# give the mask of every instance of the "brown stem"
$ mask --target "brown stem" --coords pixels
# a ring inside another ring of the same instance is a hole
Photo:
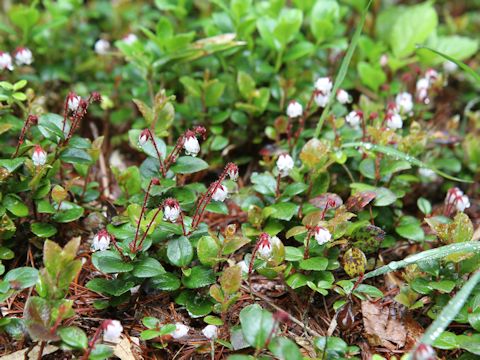
[[[309,257],[309,252],[310,240],[312,235],[312,231],[310,229],[307,234],[307,237],[305,241],[304,259],[308,259]]]
[[[151,187],[153,183],[154,179],[150,179],[152,180],[150,181],[145,195],[144,198],[143,207],[142,205],[140,216],[137,225],[135,237],[133,243],[134,248],[136,248],[139,231],[142,219],[145,212],[146,206],[148,200]]]
[[[281,175],[280,172],[277,176],[276,186],[275,197],[277,200],[280,196],[280,185],[281,179]]]
[[[162,209],[160,208],[158,208],[153,217],[148,225],[146,230],[143,235],[138,245],[138,248],[135,244],[134,249],[136,249],[131,251],[135,253],[141,250],[145,239],[148,234],[148,233],[156,218]]]

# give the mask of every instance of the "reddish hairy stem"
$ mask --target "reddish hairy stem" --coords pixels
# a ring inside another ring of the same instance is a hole
[[[158,157],[160,165],[160,170],[163,176],[165,177],[166,175],[165,167],[163,162],[162,161],[161,153],[160,152],[157,146],[156,142],[152,133],[150,130],[151,129],[147,129],[149,136],[149,138],[153,145]]]
[[[158,208],[153,217],[148,225],[146,230],[143,235],[138,245],[138,248],[135,244],[134,249],[134,251],[132,248],[132,252],[136,253],[136,252],[141,250],[145,239],[148,234],[148,233],[156,218],[162,209],[160,208]]]
[[[148,200],[151,187],[153,183],[154,179],[151,179],[150,183],[149,184],[145,195],[143,204],[140,215],[139,220],[137,224],[137,227],[135,236],[133,244],[134,248],[136,248],[137,241],[140,227],[142,221],[146,206]]]

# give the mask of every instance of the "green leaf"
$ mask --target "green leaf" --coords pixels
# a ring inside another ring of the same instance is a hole
[[[318,43],[323,42],[331,38],[334,34],[340,18],[340,7],[336,0],[324,0],[322,1],[317,1],[314,6],[311,12],[310,19],[310,28]]]
[[[222,290],[225,295],[231,295],[235,293],[239,290],[241,284],[242,278],[242,271],[239,265],[231,266],[224,270],[220,278],[220,282]]]
[[[91,353],[90,352],[89,360],[102,360],[110,358],[113,354],[113,348],[107,345],[96,343],[98,344],[95,344],[93,349]]]
[[[424,42],[436,28],[438,21],[438,16],[431,2],[426,2],[424,3],[408,7],[398,15],[392,28],[389,39],[389,42],[394,54],[398,58],[404,58],[414,52],[416,45]]]
[[[137,277],[142,278],[148,278],[157,276],[165,273],[165,270],[158,260],[151,257],[143,259],[138,262],[134,264],[134,268],[132,274]]]
[[[62,161],[73,164],[91,164],[93,161],[92,157],[84,150],[77,148],[69,147],[61,153],[60,158]]]
[[[395,228],[396,232],[401,236],[407,239],[415,241],[421,241],[424,239],[425,235],[419,220],[412,216],[403,216],[400,220],[398,225]]]
[[[122,279],[112,279],[110,280],[102,278],[94,278],[87,283],[86,286],[89,289],[100,294],[105,294],[115,296],[119,296],[129,291],[133,287],[135,286],[134,282],[130,281],[126,281]]]
[[[297,345],[291,340],[287,338],[283,337],[276,337],[269,343],[269,350],[275,355],[276,359],[283,360],[302,360],[303,356],[300,351]]]
[[[192,261],[193,257],[193,248],[189,240],[186,237],[182,236],[178,238],[173,239],[168,242],[167,249],[167,257],[170,262],[174,265],[181,267],[187,266]]]
[[[57,143],[60,139],[64,139],[68,134],[70,130],[70,125],[68,121],[65,125],[64,132],[62,132],[63,126],[63,119],[60,115],[51,113],[40,115],[38,123],[38,127],[43,136]]]
[[[434,321],[428,328],[420,340],[419,343],[430,345],[440,336],[454,319],[462,308],[473,290],[480,280],[480,271],[476,271],[457,293],[448,303]]]
[[[31,226],[31,230],[36,236],[45,238],[49,238],[56,234],[57,233],[57,229],[52,225],[48,223],[32,223]]]
[[[209,266],[215,265],[218,261],[217,257],[218,258],[220,250],[220,246],[216,240],[212,237],[207,235],[200,238],[197,244],[197,254],[199,259],[202,264]]]
[[[13,288],[20,290],[31,287],[35,285],[38,279],[38,270],[34,268],[28,267],[20,267],[9,271],[5,276],[3,280],[10,283]]]
[[[0,246],[0,260],[9,260],[14,258],[15,256],[14,252],[8,248]]]
[[[0,167],[7,169],[7,171],[11,173],[21,166],[25,161],[26,158],[15,158],[13,159],[0,159]]]
[[[213,304],[209,297],[207,297],[199,293],[195,293],[197,294],[188,297],[186,303],[186,307],[190,317],[195,318],[202,317],[211,313],[213,308]]]
[[[249,100],[252,96],[252,94],[255,89],[256,85],[254,80],[250,75],[245,72],[240,70],[237,74],[237,85],[241,95],[242,95],[244,99]]]
[[[134,265],[130,263],[126,263],[118,253],[113,251],[107,250],[95,252],[92,256],[92,262],[95,267],[99,270],[105,273],[115,273],[128,272],[134,270]]]
[[[379,152],[392,157],[395,159],[405,160],[406,161],[413,165],[424,168],[427,168],[435,172],[445,178],[454,181],[469,183],[473,181],[467,180],[463,180],[450,175],[443,172],[431,166],[426,164],[412,156],[404,153],[392,147],[390,147],[363,142],[352,142],[342,144],[342,148],[357,147],[362,147],[369,151]]]
[[[263,309],[258,304],[252,304],[242,309],[239,316],[243,335],[246,342],[257,349],[263,348],[274,325],[273,317],[271,313]]]
[[[359,62],[357,65],[357,71],[363,84],[372,90],[377,92],[380,87],[387,79],[386,75],[382,69],[380,65],[374,66],[366,62]]]
[[[182,282],[187,288],[194,289],[204,287],[211,284],[215,283],[216,279],[212,269],[201,266],[194,266],[191,270],[189,276],[183,276]]]
[[[277,219],[288,221],[297,213],[298,209],[298,205],[288,202],[280,203],[274,204],[263,209],[263,214],[265,218],[269,217]]]
[[[88,345],[88,338],[83,330],[76,326],[70,326],[68,327],[64,327],[58,330],[58,334],[63,342],[75,349],[86,349]]]
[[[208,169],[208,163],[201,159],[196,157],[187,156],[183,156],[178,158],[174,165],[171,168],[172,171],[178,174],[189,174],[201,171],[202,170]]]
[[[327,269],[328,263],[328,259],[323,257],[313,257],[308,259],[302,260],[300,261],[299,265],[301,269],[306,270],[322,271]]]
[[[314,137],[319,138],[324,123],[326,118],[330,113],[330,109],[332,102],[335,97],[337,92],[340,88],[344,80],[348,70],[348,68],[358,43],[368,12],[368,10],[373,0],[369,0],[363,11],[362,16],[357,26],[354,34],[352,38],[347,51],[342,61],[339,69],[336,76],[332,91],[327,104],[322,112],[315,131]]]
[[[156,289],[164,291],[174,291],[178,289],[180,287],[181,283],[179,278],[175,275],[171,273],[166,273],[161,275],[160,275],[150,279],[149,282],[149,286],[154,289]]]
[[[420,210],[421,210],[423,214],[428,215],[430,214],[432,210],[432,206],[430,202],[426,199],[422,197],[421,197],[417,199],[417,205]]]
[[[84,208],[71,202],[63,201],[60,206],[60,210],[52,216],[53,220],[60,223],[66,223],[74,221],[78,219],[82,216],[84,212]]]
[[[3,201],[3,206],[14,215],[20,217],[24,217],[28,216],[29,212],[27,205],[23,202],[19,196],[11,194],[7,194],[9,195],[6,195]]]

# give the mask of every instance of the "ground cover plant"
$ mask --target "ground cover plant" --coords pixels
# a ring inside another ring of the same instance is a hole
[[[289,359],[475,359],[480,357],[480,253],[479,208],[480,134],[478,37],[480,8],[478,1],[446,1],[314,0],[116,1],[45,0],[2,3],[0,17],[0,326],[0,351],[7,359]]]

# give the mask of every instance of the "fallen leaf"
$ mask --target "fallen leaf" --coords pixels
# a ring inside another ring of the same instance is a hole
[[[361,305],[365,334],[371,346],[383,346],[391,350],[394,350],[405,346],[407,335],[407,331],[402,320],[391,315],[389,306],[384,306],[379,302],[362,301]]]

